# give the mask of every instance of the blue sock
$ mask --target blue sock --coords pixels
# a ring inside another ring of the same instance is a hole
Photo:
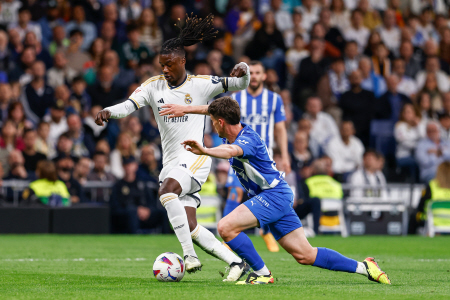
[[[270,229],[268,225],[263,225],[264,226],[261,226],[262,231],[263,229],[263,233],[264,235],[270,233]]]
[[[248,263],[254,271],[259,270],[263,268],[265,264],[262,259],[257,252],[248,236],[242,232],[230,241],[226,243],[229,247]]]
[[[336,271],[342,271],[351,273],[355,273],[357,266],[357,261],[346,257],[339,253],[333,250],[325,248],[318,247],[318,251],[316,259],[313,266],[319,267],[325,269]]]
[[[223,217],[224,217],[230,213],[237,207],[241,204],[236,201],[235,201],[227,199],[225,207],[223,213]]]

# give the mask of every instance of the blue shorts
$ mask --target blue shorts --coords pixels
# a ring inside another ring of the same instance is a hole
[[[250,199],[244,203],[250,210],[258,220],[261,226],[268,225],[275,239],[278,240],[287,234],[302,226],[301,222],[293,208],[294,195],[287,183],[283,182],[276,187],[272,189],[264,191]]]

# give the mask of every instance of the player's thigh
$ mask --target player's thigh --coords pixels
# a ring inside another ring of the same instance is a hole
[[[248,207],[242,204],[218,222],[218,231],[221,236],[225,239],[231,235],[235,236],[236,234],[249,228],[257,227],[259,224],[258,220],[248,208]]]
[[[300,263],[302,264],[311,265],[313,264],[316,258],[317,254],[317,248],[312,247],[306,237],[304,231],[302,227],[300,227],[287,234],[278,240],[278,243]]]

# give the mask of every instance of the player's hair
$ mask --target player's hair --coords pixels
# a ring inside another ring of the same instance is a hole
[[[438,184],[441,188],[445,188],[450,189],[450,162],[446,161],[440,164],[437,169],[436,176],[435,178]]]
[[[170,39],[163,43],[161,51],[161,55],[175,53],[185,56],[185,52],[184,47],[193,45],[203,41],[213,39],[218,32],[219,31],[214,31],[213,22],[214,17],[211,13],[204,19],[196,17],[191,12],[191,16],[187,15],[184,28],[182,28],[178,37]],[[181,27],[179,22],[175,26]]]
[[[36,173],[38,174],[38,178],[41,179],[46,179],[52,182],[54,182],[58,180],[56,169],[54,162],[47,160],[42,160],[37,163]]]
[[[220,118],[224,119],[228,124],[233,125],[239,124],[240,120],[240,109],[239,105],[237,101],[228,96],[227,96],[216,99],[208,106],[208,113],[217,119]]]
[[[253,60],[249,62],[249,66],[261,65],[260,66],[262,67],[263,71],[264,72],[265,72],[265,68],[263,64],[262,63],[262,62],[255,60]]]

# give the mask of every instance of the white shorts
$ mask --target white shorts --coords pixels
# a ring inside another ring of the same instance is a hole
[[[172,178],[179,182],[182,189],[182,191],[179,197],[180,201],[186,206],[192,207],[196,208],[200,206],[200,197],[198,193],[201,189],[201,187],[206,181],[210,172],[212,160],[209,156],[203,155],[199,156],[187,151],[180,156],[179,159],[163,167],[159,176],[160,185],[167,178]]]

